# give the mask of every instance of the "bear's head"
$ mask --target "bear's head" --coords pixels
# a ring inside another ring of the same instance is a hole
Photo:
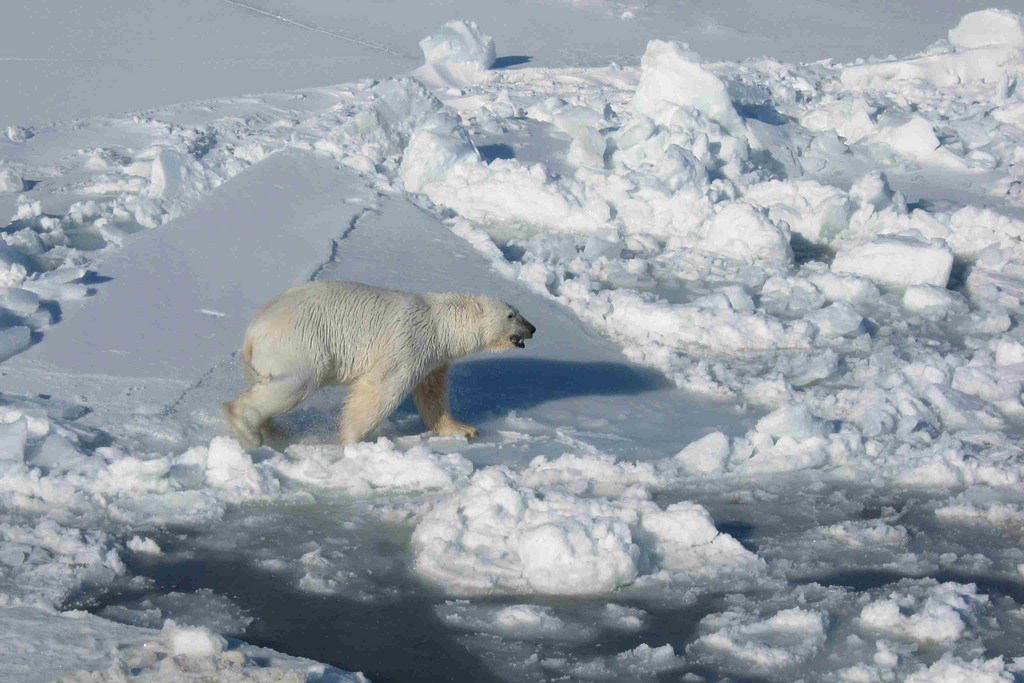
[[[512,306],[492,297],[477,297],[483,311],[480,320],[483,325],[482,333],[483,341],[483,347],[492,351],[501,351],[515,347],[520,348],[525,348],[525,340],[531,339],[536,331],[536,327],[528,321]]]

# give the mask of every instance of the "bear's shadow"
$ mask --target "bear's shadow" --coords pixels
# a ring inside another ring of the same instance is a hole
[[[454,364],[450,374],[450,391],[453,414],[470,424],[513,411],[523,411],[551,401],[587,396],[633,395],[670,388],[673,384],[657,371],[625,363],[572,361],[531,358],[496,358],[466,361]],[[343,396],[338,389],[321,392],[290,413],[275,420],[286,440],[293,442],[303,438],[333,440]],[[425,429],[422,425],[406,428],[405,423],[418,414],[413,401],[409,397],[390,418],[403,426],[396,435],[415,434]]]

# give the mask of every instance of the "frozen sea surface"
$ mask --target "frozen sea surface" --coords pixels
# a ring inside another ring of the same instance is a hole
[[[1022,177],[1024,26],[1018,7],[978,12],[970,2],[866,8],[792,3],[737,13],[731,4],[555,2],[483,8],[455,3],[414,9],[383,3],[358,9],[301,1],[277,6],[231,2],[122,9],[111,24],[56,3],[13,9],[14,25],[45,21],[49,39],[96,59],[67,68],[18,32],[5,44],[28,56],[0,63],[20,90],[48,79],[81,89],[6,100],[0,156],[0,344],[0,657],[7,680],[234,680],[359,681],[358,669],[374,680],[1013,681],[1022,676],[1024,338],[1020,330],[1024,283]],[[243,388],[236,354],[246,323],[270,296],[296,283],[320,279],[493,294],[516,304],[539,329],[526,350],[464,359],[452,369],[454,413],[481,428],[477,440],[433,437],[407,401],[365,444],[334,445],[343,390],[323,391],[280,420],[267,446],[247,451],[224,433],[217,406]],[[121,23],[141,39],[125,47]]]

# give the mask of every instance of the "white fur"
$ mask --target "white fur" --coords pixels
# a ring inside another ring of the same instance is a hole
[[[332,384],[350,384],[341,420],[340,433],[342,444],[363,440],[385,418],[392,413],[411,391],[426,425],[439,434],[475,436],[477,430],[452,418],[447,399],[447,374],[449,362],[480,350],[512,349],[511,335],[530,338],[534,328],[509,305],[490,297],[445,293],[420,294],[345,282],[315,282],[294,287],[270,301],[248,326],[243,347],[243,366],[252,385],[234,401],[224,404],[227,420],[238,437],[250,448],[262,442],[261,432],[271,418],[295,407],[320,387]]]

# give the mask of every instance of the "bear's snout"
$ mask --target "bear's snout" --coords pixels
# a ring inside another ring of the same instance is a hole
[[[513,345],[519,348],[525,348],[524,340],[532,338],[537,328],[528,321],[520,316],[517,322],[519,323],[515,334],[511,335],[510,340]]]

